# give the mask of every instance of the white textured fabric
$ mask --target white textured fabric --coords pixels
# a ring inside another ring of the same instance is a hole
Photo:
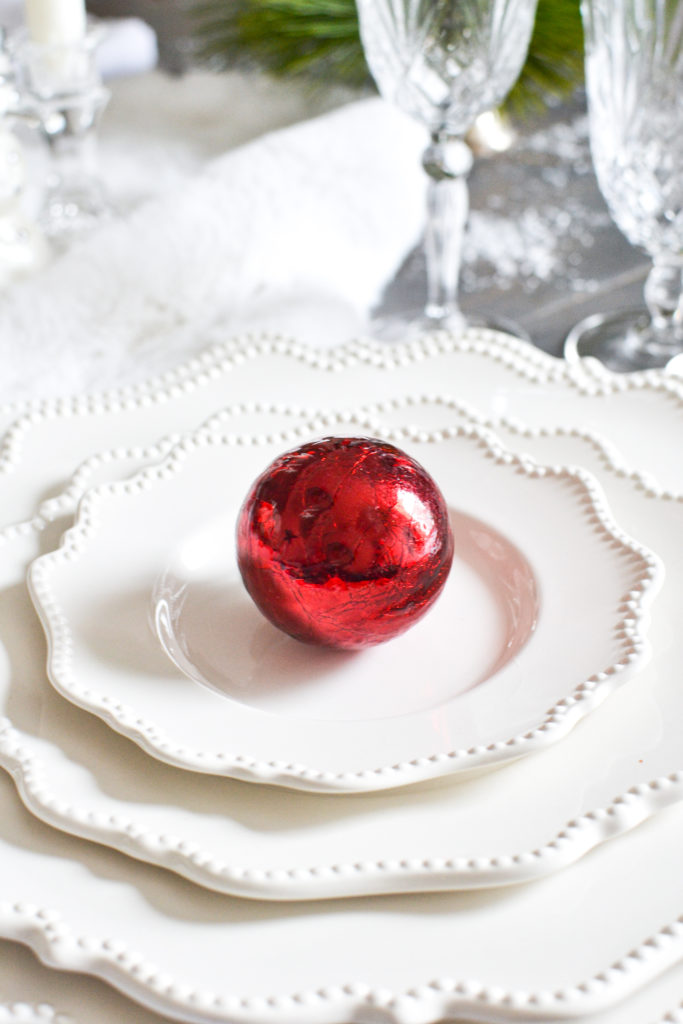
[[[354,102],[332,113],[269,134],[217,158],[119,220],[104,225],[32,277],[10,285],[0,305],[0,403],[29,395],[60,394],[139,380],[203,349],[210,337],[229,337],[249,328],[272,328],[325,346],[359,332],[368,309],[418,236],[423,217],[424,182],[419,157],[424,140],[423,131],[381,101],[372,99]]]

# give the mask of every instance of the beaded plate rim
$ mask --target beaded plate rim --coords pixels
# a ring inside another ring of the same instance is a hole
[[[198,844],[188,844],[188,840],[172,839],[122,815],[107,818],[78,805],[65,803],[64,797],[49,790],[48,774],[40,758],[27,750],[24,738],[6,717],[0,718],[0,764],[13,778],[22,802],[37,819],[67,834],[92,841],[173,872],[203,888],[238,897],[274,900],[337,898],[412,892],[456,891],[521,884],[550,875],[573,864],[593,849],[627,832],[683,799],[683,770],[632,786],[607,804],[571,820],[544,844],[534,849],[506,855],[391,861],[373,860],[257,870],[220,862]],[[363,878],[371,881],[370,889],[362,884]]]
[[[565,382],[581,396],[599,396],[628,391],[652,391],[667,395],[683,409],[683,378],[654,370],[624,375],[615,374],[593,364],[593,360],[570,364],[512,336],[484,328],[470,328],[461,333],[440,332],[414,341],[389,347],[368,339],[361,338],[329,349],[319,349],[301,343],[291,336],[269,332],[251,332],[207,345],[200,353],[172,369],[140,383],[87,394],[3,404],[0,408],[0,419],[9,422],[0,439],[0,478],[13,472],[22,461],[26,436],[41,422],[57,419],[127,411],[164,402],[204,386],[212,379],[222,376],[247,361],[280,354],[326,372],[338,372],[361,365],[388,370],[416,364],[435,356],[456,352],[474,352],[506,367],[533,383]],[[43,503],[30,519],[0,525],[0,543],[31,528],[44,529],[47,515],[58,506],[68,513],[83,492],[74,478],[60,496]]]
[[[67,1018],[62,1016],[61,1012],[54,1007],[46,1003],[36,1003],[33,996],[25,1000],[15,1000],[11,1003],[4,1002],[0,1004],[0,1024],[67,1024]],[[73,1019],[69,1017],[69,1023]]]
[[[90,974],[106,981],[150,1010],[172,1014],[183,1012],[194,1024],[266,1024],[275,1020],[299,1021],[303,1024],[342,1024],[357,1013],[370,1012],[393,1024],[410,1024],[417,1019],[428,1021],[450,1019],[486,1008],[491,1024],[517,1020],[529,1022],[589,1015],[611,1007],[656,978],[683,959],[683,914],[669,923],[602,970],[571,986],[549,991],[510,990],[499,986],[486,986],[473,980],[436,979],[417,988],[396,992],[359,982],[287,994],[243,997],[195,991],[163,973],[120,939],[75,934],[61,916],[47,908],[19,903],[0,903],[0,935],[27,944],[46,965],[62,970]],[[668,1013],[662,1024],[672,1018]]]

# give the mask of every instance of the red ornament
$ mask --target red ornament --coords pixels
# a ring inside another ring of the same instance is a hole
[[[359,649],[390,639],[413,625],[434,602],[447,578],[453,558],[453,542],[446,503],[431,477],[418,463],[393,445],[373,439],[333,437],[311,442],[278,457],[255,482],[240,511],[237,529],[238,563],[246,588],[260,610],[272,623],[299,640],[341,649]]]

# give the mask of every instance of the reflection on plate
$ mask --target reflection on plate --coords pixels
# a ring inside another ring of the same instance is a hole
[[[454,624],[467,641],[445,659],[433,661],[426,685],[417,685],[411,674],[392,671],[390,679],[376,667],[392,655],[369,658],[303,644],[286,635],[256,613],[243,585],[236,565],[233,539],[222,520],[208,525],[183,542],[153,589],[152,620],[163,648],[182,673],[224,695],[254,708],[291,718],[362,720],[408,715],[435,708],[490,678],[518,654],[535,628],[538,611],[538,593],[533,571],[521,552],[502,535],[478,519],[450,509],[455,548],[453,567],[441,597],[412,642],[408,634],[400,648],[416,661],[424,650],[434,651]]]
[[[499,449],[475,429],[460,427],[435,433],[392,431],[391,439],[416,455],[440,486],[451,509],[484,523],[522,553],[537,583],[540,598],[537,627],[525,644],[480,685],[474,685],[500,655],[500,647],[485,666],[474,657],[465,677],[452,687],[454,668],[472,647],[470,624],[450,618],[448,599],[401,638],[353,656],[353,671],[378,680],[375,694],[365,707],[356,693],[347,718],[340,711],[349,656],[334,657],[325,663],[325,686],[307,703],[301,695],[313,690],[320,677],[301,687],[296,678],[268,710],[190,680],[169,663],[145,625],[151,590],[168,560],[212,516],[221,515],[224,534],[231,537],[240,503],[256,473],[292,441],[292,433],[261,444],[202,430],[184,440],[160,466],[91,493],[82,504],[78,522],[60,549],[33,563],[31,589],[50,641],[49,675],[57,689],[169,763],[196,770],[316,790],[345,791],[380,789],[505,762],[558,740],[618,685],[643,654],[644,600],[658,571],[654,558],[612,526],[594,484],[585,475],[560,468],[544,469]],[[399,689],[401,713],[385,717],[392,704],[385,691]],[[335,694],[331,707],[324,709],[324,690]]]

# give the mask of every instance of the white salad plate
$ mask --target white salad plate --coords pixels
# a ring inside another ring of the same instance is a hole
[[[299,414],[303,408],[333,410],[352,409],[409,395],[439,395],[486,416],[519,418],[530,427],[567,426],[586,431],[608,449],[611,458],[642,474],[666,491],[676,486],[678,476],[663,444],[653,449],[641,427],[646,421],[656,437],[674,437],[683,422],[683,381],[656,373],[596,376],[549,356],[526,343],[492,331],[472,329],[459,336],[445,335],[403,346],[385,347],[360,342],[326,351],[306,347],[289,338],[267,335],[218,342],[185,365],[141,386],[61,400],[35,401],[18,410],[5,409],[5,421],[15,416],[0,445],[0,534],[31,523],[38,528],[61,511],[69,514],[86,487],[108,478],[123,451],[138,460],[166,434],[171,442],[204,422],[212,411],[243,403],[243,415],[265,403]]]
[[[509,454],[470,426],[432,433],[391,430],[389,438],[419,458],[439,485],[449,506],[455,541],[454,566],[437,604],[416,626],[395,640],[356,654],[324,650],[292,640],[263,619],[242,587],[236,562],[234,531],[239,509],[255,477],[292,442],[292,429],[267,441],[204,430],[187,436],[163,462],[126,481],[104,485],[84,497],[76,522],[57,551],[39,557],[28,574],[31,592],[48,636],[48,675],[58,691],[167,763],[197,771],[326,792],[354,792],[393,787],[509,761],[557,742],[643,662],[645,611],[658,570],[657,560],[615,526],[590,478],[576,470],[544,469]],[[157,636],[148,627],[150,606]],[[349,432],[345,420],[334,432]]]

